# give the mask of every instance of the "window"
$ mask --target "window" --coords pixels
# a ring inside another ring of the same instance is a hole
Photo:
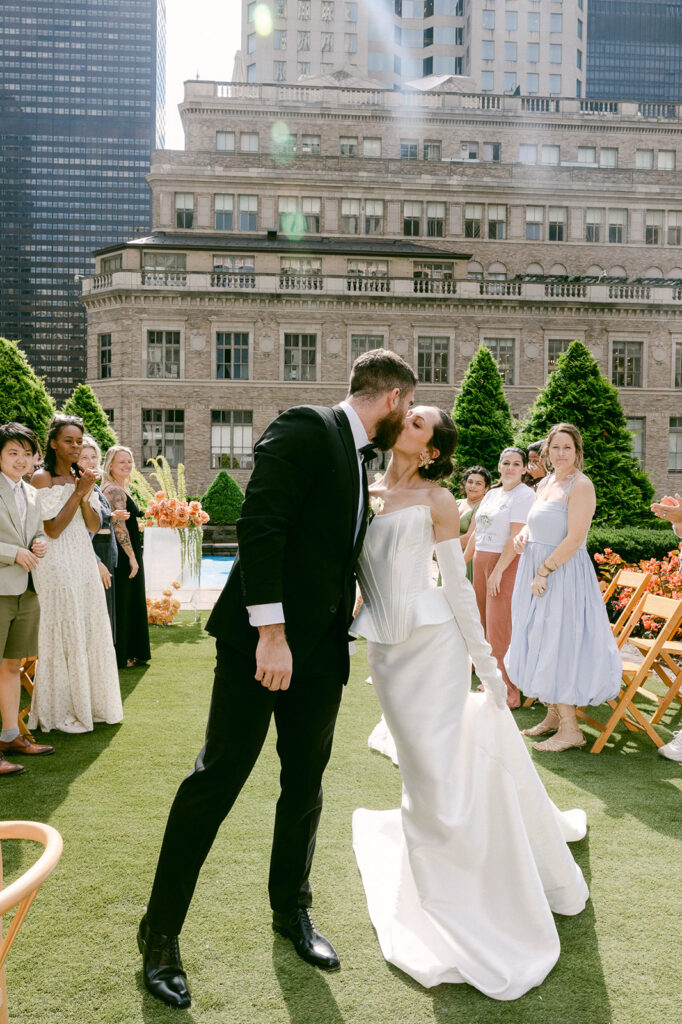
[[[676,165],[676,159],[675,161],[676,154],[674,150],[659,150],[657,156],[657,168],[660,170],[674,170]]]
[[[286,82],[286,61],[273,61],[273,82]]]
[[[616,168],[618,165],[618,148],[609,148],[601,147],[599,155],[599,166],[603,168]]]
[[[517,58],[517,46],[516,42],[505,42],[504,47],[504,57],[505,61],[510,62],[516,62]]]
[[[441,202],[426,202],[427,237],[444,237],[445,203]]]
[[[562,14],[550,14],[550,33],[560,33],[563,31],[562,20]]]
[[[142,409],[142,460],[145,465],[148,460],[164,455],[170,466],[174,468],[180,463],[184,461],[184,410],[172,409]]]
[[[644,467],[645,449],[645,427],[646,421],[644,417],[637,417],[633,418],[626,418],[626,426],[632,436],[632,440],[633,454],[642,468]]]
[[[542,240],[542,234],[544,215],[544,208],[540,206],[528,206],[526,209],[526,230],[525,234],[526,240],[534,241],[538,241]]]
[[[419,148],[417,140],[410,140],[400,139],[400,160],[418,160],[418,150]]]
[[[682,417],[670,417],[669,424],[669,456],[668,467],[669,471],[676,472],[682,471]]]
[[[662,239],[663,215],[663,211],[657,211],[647,210],[645,217],[645,244],[650,245],[657,245],[661,243]]]
[[[340,147],[340,156],[353,157],[357,155],[358,140],[357,137],[345,137],[341,136],[339,141]]]
[[[298,20],[310,20],[311,16],[311,0],[298,0],[297,7],[297,14]]]
[[[186,267],[186,253],[169,253],[149,251],[145,251],[143,257],[143,263],[144,271],[148,273],[157,273],[161,275],[169,275],[184,274]]]
[[[216,335],[216,378],[221,379],[237,380],[235,379],[247,380],[249,376],[249,334],[245,332],[226,332],[218,331]]]
[[[675,388],[682,388],[682,342],[677,342],[675,346],[675,373],[674,384]]]
[[[341,231],[345,233],[354,234],[359,234],[360,230],[360,199],[342,199],[341,204]]]
[[[541,162],[544,164],[558,165],[560,160],[560,147],[557,145],[543,145],[541,152]]]
[[[235,132],[218,131],[216,134],[216,147],[217,151],[235,152]]]
[[[677,212],[673,211],[668,213],[668,230],[667,239],[668,245],[673,245],[678,246],[682,245],[682,212]]]
[[[413,266],[413,288],[416,293],[441,294],[454,294],[455,290],[454,275],[454,265],[449,262],[415,262]]]
[[[484,40],[481,45],[482,47],[482,60],[494,60],[494,42],[491,40]]]
[[[539,75],[535,73],[527,73],[526,78],[526,90],[528,94],[533,95],[539,93]]]
[[[239,195],[240,231],[256,231],[258,224],[258,199],[257,195]]]
[[[599,208],[586,208],[586,242],[598,243],[603,241],[603,230],[604,210]]]
[[[624,243],[627,239],[627,233],[626,229],[627,223],[627,209],[610,209],[608,212],[608,243]]]
[[[528,32],[539,32],[540,28],[540,17],[539,13],[529,12],[528,15]]]
[[[418,351],[418,378],[421,383],[449,383],[449,337],[429,336],[418,337],[417,345]]]
[[[495,26],[495,10],[485,10],[485,8],[482,12],[482,28],[485,29],[493,30]]]
[[[176,221],[176,228],[193,228],[194,193],[185,193],[175,192],[175,199]]]
[[[550,44],[549,51],[549,60],[551,64],[561,64],[562,60],[562,48],[561,44]]]
[[[247,83],[254,83],[256,80],[256,63],[247,65],[246,79]]]
[[[310,51],[310,31],[306,30],[298,31],[297,36],[297,52]]]
[[[300,333],[284,333],[284,379],[308,382],[316,380],[316,352],[317,338],[316,334]]]
[[[403,234],[406,236],[417,236],[421,234],[421,224],[422,206],[421,202],[415,202],[405,201],[403,208]]]
[[[242,288],[255,288],[255,258],[251,255],[230,255],[222,254],[213,256],[213,279],[212,283],[216,286],[227,286]]]
[[[517,81],[515,72],[504,72],[504,92],[512,92],[516,89]]]
[[[528,63],[539,63],[539,43],[527,43],[527,59]]]
[[[180,331],[147,331],[147,362],[146,377],[151,378],[176,379],[180,378]]]
[[[388,262],[384,260],[362,259],[347,259],[347,286],[350,291],[387,291],[388,277]],[[358,279],[364,279],[364,284]]]
[[[344,33],[344,53],[354,54],[357,53],[357,33]]]
[[[423,157],[425,161],[440,161],[442,153],[442,146],[440,141],[432,140],[430,141],[425,141],[423,145]]]
[[[344,5],[344,21],[356,23],[358,19],[358,6],[357,2],[346,2]]]
[[[354,363],[357,358],[361,355],[376,348],[381,348],[384,344],[384,339],[383,335],[369,334],[351,334],[351,362]]]
[[[582,69],[582,51],[578,49],[576,52],[576,65],[579,70]]]
[[[537,163],[537,146],[532,144],[521,144],[519,148],[519,159],[520,163],[533,164]]]
[[[596,164],[596,147],[586,146],[578,146],[578,162],[585,164]]]
[[[331,53],[334,49],[334,34],[330,32],[321,32],[321,51],[325,53]]]
[[[364,231],[365,235],[379,235],[383,233],[383,227],[384,205],[383,200],[366,200],[364,206],[364,211],[365,215],[364,222]]]
[[[301,138],[301,153],[305,155],[320,155],[321,151],[321,139],[319,135],[304,134]]]
[[[247,36],[247,53],[250,54],[254,52],[256,48],[256,33],[252,33]]]
[[[253,2],[248,4],[247,9],[247,20],[249,24],[253,23],[255,19],[255,11],[258,3]]]
[[[103,408],[103,411],[107,419],[109,424],[113,426],[114,422],[114,408]]]
[[[320,222],[321,200],[316,197],[303,197],[302,202],[302,212],[305,222],[305,232],[317,234],[320,232]]]
[[[111,274],[122,269],[122,254],[119,253],[102,259],[101,264],[101,274]]]
[[[578,19],[577,24],[577,33],[578,39],[583,40],[583,21],[580,19]]]
[[[305,232],[303,218],[297,198],[293,197],[279,197],[278,202],[278,214],[279,230],[290,238],[300,238]]]
[[[106,379],[111,378],[111,357],[112,353],[111,334],[109,333],[98,334],[99,362],[99,375],[100,379]]]
[[[240,148],[241,152],[259,152],[259,138],[258,133],[250,133],[242,132],[240,135]]]
[[[212,469],[234,469],[251,470],[253,466],[253,415],[251,411],[211,410],[211,440],[210,463]]]
[[[638,149],[636,152],[636,161],[635,163],[636,169],[648,170],[653,169],[654,161],[654,151],[650,149]]]
[[[561,241],[565,240],[566,229],[567,211],[565,207],[554,207],[550,206],[548,212],[548,237],[549,241]]]
[[[321,7],[321,20],[324,22],[333,22],[335,10],[334,12],[335,5],[333,0],[323,0]]]
[[[465,238],[480,238],[483,212],[483,208],[482,204],[465,204]]]
[[[363,138],[363,157],[370,158],[381,158],[381,138]]]
[[[488,239],[504,239],[506,236],[506,205],[498,205],[488,205]]]
[[[487,162],[500,162],[501,147],[500,143],[483,143],[483,160]]]
[[[491,71],[481,71],[481,89],[483,92],[488,91],[493,91],[494,87],[494,73]]]
[[[299,78],[309,76],[311,72],[311,66],[309,62],[297,62],[297,74]]]
[[[515,340],[512,338],[491,338],[485,337],[484,343],[491,353],[497,364],[503,379],[504,384],[512,386],[515,382]]]
[[[233,196],[226,194],[216,194],[214,198],[215,220],[215,229],[220,231],[225,230],[232,230],[233,226],[233,207],[234,203]]]
[[[462,159],[467,160],[478,160],[478,156],[479,150],[477,142],[462,142],[460,148],[460,154]]]
[[[287,30],[275,30],[273,34],[274,50],[287,50]]]
[[[561,75],[549,75],[549,91],[550,95],[559,95],[561,92]]]
[[[612,383],[618,387],[642,387],[642,353],[643,343],[639,341],[613,341],[612,346]]]
[[[550,339],[548,342],[548,349],[547,372],[548,374],[556,370],[559,356],[566,352],[571,343],[571,339]]]
[[[505,29],[508,31],[513,31],[517,30],[518,24],[518,16],[516,11],[506,10],[505,13]]]

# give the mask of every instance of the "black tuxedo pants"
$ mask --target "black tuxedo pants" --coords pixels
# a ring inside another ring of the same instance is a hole
[[[330,756],[336,718],[349,669],[347,631],[340,615],[300,672],[295,668],[288,691],[270,692],[254,679],[255,660],[218,641],[214,685],[204,746],[196,759],[194,770],[181,783],[169,815],[147,913],[150,928],[165,935],[178,935],[181,930],[202,866],[219,828],[248,778],[262,748],[273,713],[276,723],[281,792],[277,803],[269,877],[269,893],[272,910],[288,913],[298,906],[311,906],[312,898],[309,877],[322,805],[322,776]]]

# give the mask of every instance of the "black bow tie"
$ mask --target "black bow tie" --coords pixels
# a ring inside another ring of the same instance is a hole
[[[371,442],[357,449],[359,453],[363,458],[363,463],[369,463],[377,457],[377,446]]]

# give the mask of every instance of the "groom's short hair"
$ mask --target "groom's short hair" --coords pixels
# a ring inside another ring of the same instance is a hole
[[[413,389],[416,385],[418,378],[407,362],[394,352],[383,348],[371,350],[359,356],[353,364],[350,375],[349,394],[360,397],[372,398],[396,388],[400,389],[401,394]]]

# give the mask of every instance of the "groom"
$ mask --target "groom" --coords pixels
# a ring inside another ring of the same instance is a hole
[[[255,463],[237,527],[240,554],[206,627],[217,640],[215,679],[204,745],[189,776],[182,782],[171,808],[149,903],[138,934],[146,988],[169,1006],[189,1007],[190,996],[177,942],[201,868],[221,824],[241,791],[258,757],[274,713],[281,772],[269,876],[269,892],[274,930],[288,937],[303,960],[330,971],[341,966],[332,944],[317,931],[310,916],[312,897],[309,876],[322,804],[321,779],[330,755],[336,717],[349,670],[347,633],[355,599],[355,567],[367,524],[367,480],[365,462],[375,449],[388,450],[398,438],[417,383],[413,369],[393,352],[378,348],[359,357],[353,365],[347,399],[334,408],[298,407],[283,413],[268,427],[255,446]]]

